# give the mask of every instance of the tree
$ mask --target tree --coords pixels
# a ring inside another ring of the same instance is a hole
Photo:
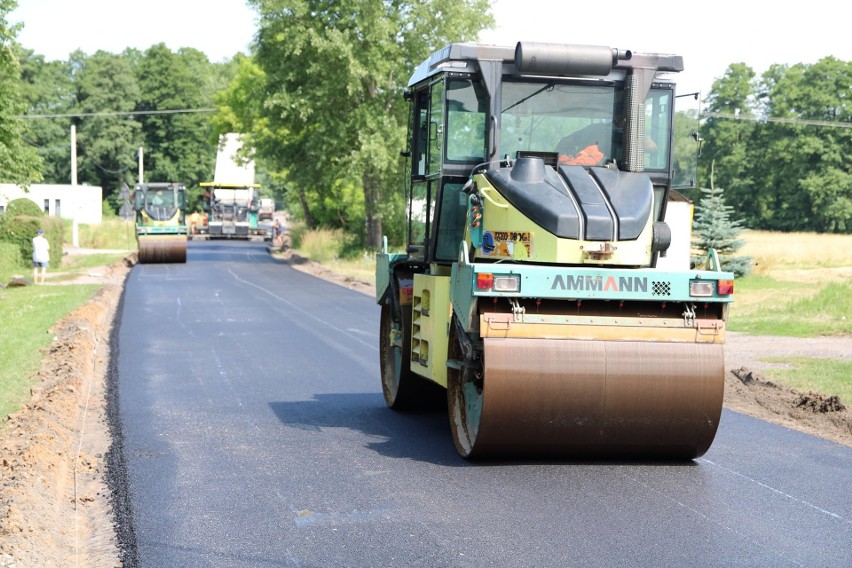
[[[849,85],[852,81],[852,64],[828,56],[815,64],[773,65],[755,82],[753,72],[742,64],[731,65],[724,78],[715,83],[710,99],[710,117],[701,129],[705,140],[704,160],[715,165],[716,183],[725,188],[728,201],[734,205],[747,226],[752,228],[782,231],[852,232],[852,157],[849,152],[852,142],[852,102],[848,98]]]
[[[36,54],[31,50],[23,50],[21,58],[21,88],[27,107],[29,132],[28,137],[43,160],[42,174],[44,183],[70,183],[71,174],[70,149],[70,127],[72,123],[72,117],[59,117],[51,115],[67,115],[73,112],[76,105],[76,94],[71,75],[71,65],[64,61],[45,62],[44,56]],[[37,117],[33,115],[47,115],[42,117]]]
[[[386,191],[401,177],[399,152],[403,147],[406,120],[402,93],[408,75],[429,53],[448,42],[470,40],[492,22],[488,0],[343,0],[331,3],[324,0],[249,0],[259,13],[259,29],[256,36],[255,61],[266,77],[265,88],[262,110],[266,133],[276,136],[257,140],[257,152],[269,160],[274,170],[285,173],[289,190],[298,196],[305,218],[358,230],[370,247],[380,246],[383,216],[402,210],[401,194]],[[352,187],[360,189],[364,212],[362,219],[354,219],[352,206],[326,208],[349,195]]]
[[[750,142],[756,123],[746,119],[754,117],[754,102],[756,97],[755,72],[744,63],[730,64],[723,77],[715,81],[707,100],[710,117],[701,131],[705,141],[702,148],[702,159],[699,165],[699,186],[707,187],[707,181],[711,174],[707,165],[713,164],[713,174],[717,183],[726,189],[730,202],[737,204],[739,214],[749,217],[754,214],[750,209],[754,204],[754,200],[748,198],[755,193],[755,181],[751,174],[754,163],[747,157],[752,149]],[[713,113],[736,117],[733,119],[712,117]]]
[[[74,68],[74,82],[77,94],[77,104],[75,111],[84,115],[76,119],[79,169],[79,180],[103,187],[104,200],[109,199],[114,202],[122,183],[132,183],[137,169],[136,153],[142,139],[140,123],[128,114],[135,109],[141,93],[133,70],[128,59],[122,56],[100,51],[88,57],[78,50],[71,56],[71,63]]]
[[[275,170],[275,164],[283,164],[283,159],[277,155],[278,141],[287,138],[286,132],[274,132],[269,127],[269,121],[262,116],[266,90],[266,75],[253,59],[243,54],[237,54],[228,66],[232,79],[226,88],[217,92],[215,96],[217,112],[212,118],[213,127],[217,140],[220,134],[235,132],[242,133],[244,156],[255,160],[257,182],[261,185],[261,193],[274,197],[279,205],[286,203],[291,211],[297,211],[302,208],[299,203],[287,203],[286,181],[286,170],[281,171]],[[263,146],[266,152],[256,152],[257,146]]]
[[[733,208],[725,203],[723,190],[715,186],[712,165],[710,188],[701,188],[702,198],[696,208],[695,217],[693,224],[693,250],[698,252],[701,256],[694,256],[692,260],[694,264],[702,264],[710,249],[714,249],[718,254],[722,269],[733,272],[736,276],[743,276],[749,273],[753,258],[734,255],[743,246],[744,241],[738,238],[742,230],[741,221],[731,220]]]
[[[852,123],[852,103],[848,96],[849,86],[852,82],[852,63],[842,62],[833,57],[827,57],[812,65],[799,64],[772,75],[772,80],[766,79],[765,109],[770,118],[793,119],[794,124],[770,123],[764,128],[774,133],[770,149],[781,148],[774,161],[783,174],[776,177],[775,190],[782,198],[789,216],[778,219],[785,230],[809,230],[852,233],[852,158],[849,151],[852,146],[852,129],[831,127],[832,123]]]
[[[157,44],[146,50],[138,65],[137,75],[140,93],[136,111],[147,113],[139,116],[144,134],[144,159],[145,179],[151,181],[171,181],[184,183],[188,188],[212,179],[215,165],[216,151],[209,114],[200,110],[213,108],[213,94],[218,87],[215,82],[214,67],[200,51],[188,48],[181,49],[175,54],[164,44]]]
[[[26,108],[26,102],[21,93],[20,79],[21,69],[19,59],[20,48],[16,42],[19,25],[10,26],[7,20],[7,15],[18,6],[16,0],[0,0],[0,94],[0,169],[0,180],[25,186],[41,180],[40,169],[43,161],[35,149],[26,144],[27,127],[20,118]]]

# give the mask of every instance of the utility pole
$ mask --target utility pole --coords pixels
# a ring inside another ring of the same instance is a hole
[[[75,190],[77,189],[77,162],[76,139],[76,128],[73,123],[70,128],[71,136],[71,181],[74,203],[72,225],[72,244],[74,248],[79,248],[79,239],[78,216],[80,208],[79,196]]]
[[[141,184],[143,183],[143,147],[140,146],[138,152],[138,183]]]

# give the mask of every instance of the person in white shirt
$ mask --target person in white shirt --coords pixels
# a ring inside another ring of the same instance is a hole
[[[46,271],[49,261],[49,250],[50,246],[48,241],[43,235],[43,229],[38,229],[36,237],[33,238],[33,261],[34,265],[33,274],[33,279],[34,283],[44,284]],[[38,272],[40,267],[41,269],[41,278],[38,283]]]

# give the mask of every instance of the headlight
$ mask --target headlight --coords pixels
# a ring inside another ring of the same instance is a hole
[[[507,275],[503,276],[494,276],[493,289],[500,292],[519,292],[520,288],[520,279],[519,275]]]
[[[714,281],[691,281],[689,286],[690,296],[697,297],[712,297],[714,294]]]

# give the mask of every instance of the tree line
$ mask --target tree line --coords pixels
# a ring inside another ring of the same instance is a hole
[[[7,95],[0,102],[0,177],[2,181],[67,183],[70,179],[69,130],[73,123],[77,130],[78,182],[101,186],[114,209],[121,185],[136,183],[138,148],[142,146],[146,181],[182,181],[197,199],[199,182],[211,179],[219,133],[240,132],[247,134],[264,191],[275,195],[294,217],[313,227],[343,228],[357,246],[377,247],[383,234],[398,244],[404,239],[403,161],[400,156],[407,134],[407,106],[402,92],[414,68],[434,50],[452,41],[471,41],[493,23],[488,0],[364,0],[329,3],[323,0],[248,0],[259,16],[251,54],[238,54],[223,63],[211,63],[202,52],[187,47],[174,52],[161,43],[143,51],[129,49],[119,54],[75,52],[67,61],[50,61],[18,45],[6,18],[15,0],[0,0],[0,86]],[[732,64],[707,95],[702,116],[682,121],[704,138],[696,188],[685,193],[697,201],[709,183],[711,167],[734,217],[755,230],[852,232],[852,169],[849,158],[852,118],[849,100],[852,66],[828,56],[814,65],[773,66],[760,78],[744,63]],[[678,152],[678,164],[695,160]]]
[[[109,208],[119,209],[118,196],[123,185],[131,187],[138,181],[141,151],[143,181],[178,181],[196,189],[201,181],[212,181],[218,138],[210,119],[215,110],[214,95],[226,87],[232,77],[237,62],[211,63],[202,52],[189,48],[173,51],[163,44],[157,44],[144,51],[130,49],[118,54],[99,51],[89,56],[77,50],[67,61],[48,61],[31,50],[20,48],[20,95],[25,107],[23,123],[26,130],[23,138],[28,148],[34,149],[41,163],[38,175],[31,180],[49,183],[69,183],[71,179],[70,134],[72,124],[76,133],[77,183],[101,186]]]
[[[715,81],[709,94],[700,133],[705,140],[699,164],[699,183],[708,188],[713,170],[715,186],[724,189],[725,200],[745,227],[765,230],[852,233],[852,62],[844,62],[828,55],[814,64],[774,65],[759,77],[746,63],[731,63],[723,76]]]

